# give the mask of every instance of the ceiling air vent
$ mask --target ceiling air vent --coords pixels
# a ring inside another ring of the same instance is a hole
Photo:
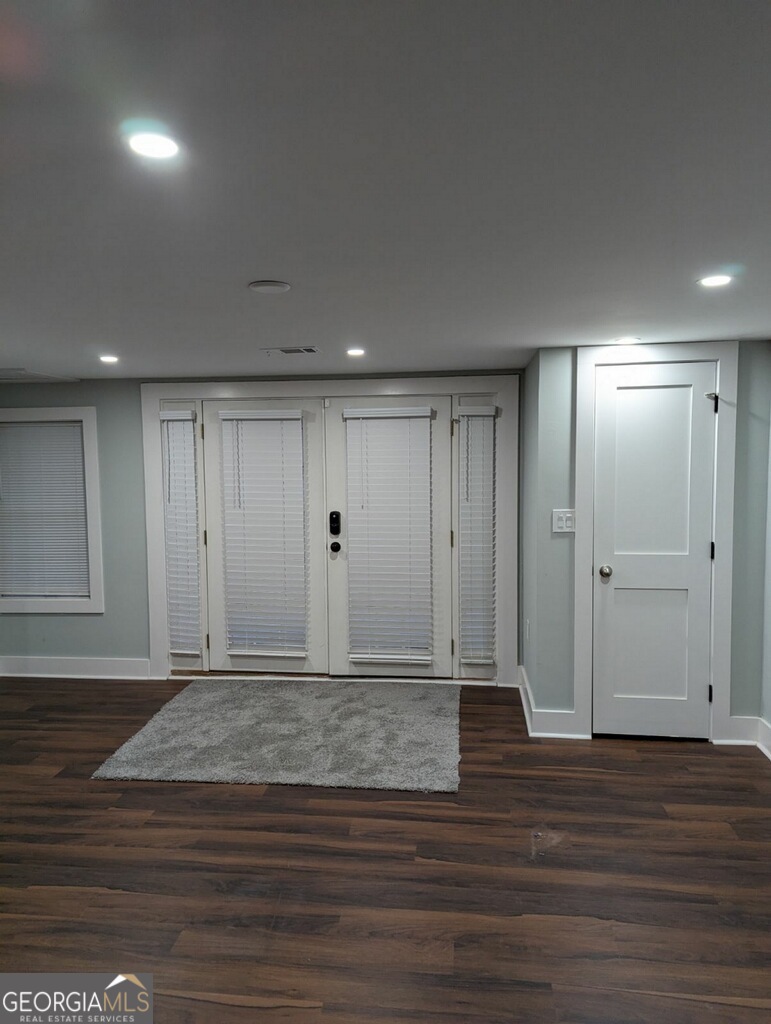
[[[57,376],[38,373],[21,368],[4,368],[0,367],[0,384],[23,383],[47,383],[76,382],[79,378]]]
[[[318,353],[318,348],[314,346],[297,346],[293,347],[282,347],[261,349],[268,355],[279,353],[285,355],[309,355]]]

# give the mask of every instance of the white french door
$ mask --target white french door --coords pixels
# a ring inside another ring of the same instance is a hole
[[[693,737],[709,736],[711,557],[715,429],[714,397],[716,369],[714,362],[602,366],[597,368],[595,421],[594,584],[594,732]]]
[[[451,479],[450,442],[451,398],[443,396],[329,399],[326,415],[329,559],[328,564],[330,671],[336,675],[354,675],[451,677],[453,673],[452,640]]]
[[[496,545],[497,406],[492,392],[478,399],[448,394],[278,398],[207,398],[164,402],[160,415],[166,615],[171,666],[222,672],[494,679],[498,668]],[[517,423],[515,407],[508,425]]]
[[[323,428],[322,400],[204,401],[206,503],[210,669],[217,671],[303,673],[326,673],[328,669],[326,599],[326,540],[324,528]]]

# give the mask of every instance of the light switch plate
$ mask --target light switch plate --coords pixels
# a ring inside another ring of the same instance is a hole
[[[552,533],[575,533],[575,509],[556,509],[552,511]]]

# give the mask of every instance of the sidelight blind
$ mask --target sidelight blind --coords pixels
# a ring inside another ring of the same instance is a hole
[[[459,442],[460,454],[459,551],[460,573],[460,659],[465,664],[493,664],[495,659],[495,551],[496,535],[495,442],[495,407],[470,407],[465,410],[461,406]]]
[[[348,544],[349,647],[351,661],[400,662],[429,662],[433,649],[432,564],[431,408],[388,409],[346,409]]]
[[[273,411],[221,411],[222,428],[223,522],[227,648],[230,653],[269,654],[275,656],[303,656],[307,649],[307,512],[302,411],[296,410]]]
[[[164,487],[164,512],[167,598],[170,650],[172,654],[201,654],[202,645],[200,598],[200,575],[197,471],[196,467],[195,414],[191,411],[162,411],[161,418],[162,452]]]
[[[0,597],[86,598],[90,596],[88,539],[83,431],[82,422],[34,422],[0,423]]]

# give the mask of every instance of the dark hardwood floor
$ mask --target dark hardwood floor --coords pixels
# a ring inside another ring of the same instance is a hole
[[[462,698],[462,780],[459,793],[436,795],[284,787],[91,781],[94,769],[185,684],[49,681],[1,683],[2,783],[1,970],[152,972],[158,1024],[281,1022],[304,1024],[514,1024],[715,1024],[767,1024],[771,1018],[771,764],[755,749],[680,742],[601,740],[591,742],[528,740],[517,691],[465,687]]]

